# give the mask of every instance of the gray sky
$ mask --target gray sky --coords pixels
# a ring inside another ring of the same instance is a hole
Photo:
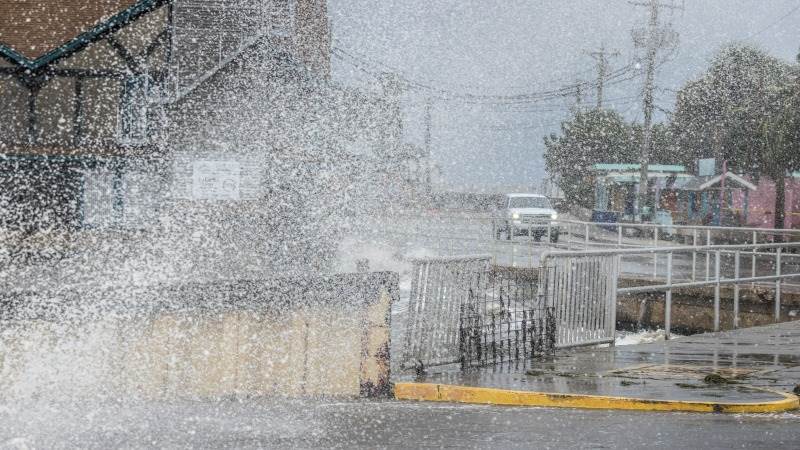
[[[630,29],[646,25],[647,10],[622,0],[439,0],[386,0],[371,2],[352,0],[328,0],[333,30],[334,47],[357,57],[360,61],[333,58],[334,78],[340,82],[367,87],[375,85],[367,73],[393,69],[421,85],[467,94],[510,95],[556,89],[576,81],[596,79],[594,62],[585,52],[602,45],[621,54],[611,61],[612,71],[634,63],[642,52],[634,48]],[[556,130],[576,101],[573,95],[543,102],[509,105],[476,104],[464,100],[434,101],[432,151],[434,160],[441,167],[444,183],[458,187],[538,184],[544,173],[542,137]],[[668,111],[674,108],[674,92],[686,81],[700,75],[715,52],[730,42],[749,42],[781,58],[792,61],[800,48],[800,0],[673,0],[685,11],[662,12],[663,21],[671,22],[681,38],[671,58],[660,67],[657,77],[657,106]],[[636,72],[632,79],[609,87],[604,98],[630,120],[641,120],[642,75]],[[424,100],[431,92],[423,88],[412,90],[403,97],[407,141],[422,144]],[[594,105],[593,91],[583,101]]]

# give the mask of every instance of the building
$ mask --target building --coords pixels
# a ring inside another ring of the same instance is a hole
[[[353,180],[376,183],[389,155],[399,146],[385,98],[336,86],[330,79],[330,31],[325,0],[66,0],[59,2],[24,2],[0,0],[0,218],[5,226],[27,230],[105,228],[142,229],[152,225],[165,210],[196,202],[223,204],[275,200],[283,195],[296,197],[294,209],[308,209],[306,199],[335,205],[338,197],[376,192]],[[292,189],[303,183],[312,187],[299,193]]]
[[[661,203],[662,209],[671,213],[673,221],[678,224],[726,226],[744,226],[747,220],[747,207],[743,210],[737,210],[732,207],[732,199],[737,196],[746,199],[758,188],[742,176],[729,172],[724,175],[715,175],[695,176],[683,179],[673,184],[662,194]]]
[[[592,169],[595,186],[595,203],[592,216],[592,221],[605,222],[636,221],[635,214],[637,210],[637,189],[640,179],[640,164],[612,163],[600,163],[593,165]],[[690,177],[683,165],[661,165],[653,164],[648,166],[648,178],[649,190],[655,198],[661,198],[661,191],[670,187],[679,179]],[[653,212],[642,207],[644,215],[651,217]]]
[[[649,188],[651,195],[658,199],[657,211],[671,223],[678,224],[773,228],[775,223],[775,211],[776,191],[774,181],[765,177],[755,178],[730,172],[722,174],[716,173],[713,166],[697,175],[688,174],[683,166],[650,165]],[[632,220],[639,176],[638,164],[595,164],[593,168],[595,175],[595,207],[593,213],[594,220],[602,222],[627,221]],[[795,172],[785,179],[785,228],[800,228],[800,173]]]
[[[756,189],[748,195],[740,194],[734,195],[731,201],[731,206],[733,210],[744,218],[744,224],[749,227],[768,228],[773,228],[775,223],[775,215],[776,193],[775,182],[765,176],[757,180],[748,180],[756,185]],[[800,229],[800,172],[795,172],[785,180],[785,203],[784,207],[785,215],[784,228],[791,229]]]

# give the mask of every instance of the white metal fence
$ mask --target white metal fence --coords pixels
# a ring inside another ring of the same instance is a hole
[[[800,278],[800,243],[772,243],[768,244],[722,245],[633,249],[619,249],[576,251],[558,251],[545,254],[543,260],[554,258],[575,261],[585,258],[600,257],[615,259],[616,263],[607,265],[597,277],[616,275],[614,297],[622,294],[652,292],[665,292],[664,328],[668,339],[671,331],[672,299],[673,291],[680,288],[713,287],[713,322],[715,331],[720,330],[721,285],[733,285],[732,307],[733,311],[733,328],[738,327],[740,316],[740,290],[743,285],[766,287],[774,292],[774,322],[781,322],[781,294],[789,279]],[[663,261],[663,276],[660,272],[650,280],[650,284],[626,287],[619,286],[619,270],[614,269],[622,266],[625,258],[651,255]],[[695,272],[677,271],[677,256],[681,256],[683,261],[703,259],[714,261],[707,268],[705,277],[700,280]],[[756,261],[750,271],[742,271],[743,260],[752,258],[761,259],[762,265]],[[798,284],[790,284],[793,289],[800,288]]]
[[[409,303],[408,318],[403,358],[403,365],[407,367],[441,365],[459,362],[459,324],[461,305],[465,304],[470,288],[476,285],[478,277],[485,276],[491,260],[491,255],[430,258],[413,260],[412,281]]]
[[[619,295],[635,293],[664,293],[664,325],[668,338],[672,325],[672,296],[675,289],[697,287],[713,287],[713,329],[720,330],[720,313],[726,300],[732,303],[733,328],[738,327],[740,320],[740,289],[746,286],[759,289],[762,297],[772,295],[775,322],[788,319],[781,297],[787,288],[800,294],[800,284],[793,280],[800,277],[800,230],[785,230],[644,224],[607,224],[564,220],[550,222],[542,236],[552,236],[555,227],[559,227],[559,243],[539,242],[534,237],[496,236],[495,219],[467,217],[455,215],[410,223],[396,220],[390,232],[443,255],[469,254],[478,251],[487,253],[473,260],[450,256],[415,262],[405,357],[406,362],[423,361],[441,363],[457,362],[459,357],[459,309],[467,298],[470,285],[477,279],[476,271],[488,266],[522,268],[538,273],[538,298],[553,311],[555,319],[555,347],[561,348],[614,342],[616,327],[616,306]],[[721,286],[733,286],[732,299],[721,299]],[[452,268],[455,260],[463,260],[457,271]],[[620,279],[634,281],[633,285],[620,285]]]
[[[614,342],[615,329],[615,291],[618,274],[618,258],[606,256],[573,257],[569,255],[555,255],[544,260],[541,269],[510,269],[490,266],[490,255],[413,259],[412,282],[402,367],[417,368],[457,363],[469,365],[525,360],[551,352],[555,349]]]
[[[553,307],[556,321],[556,347],[561,348],[614,342],[616,326],[616,290],[619,271],[619,258],[612,255],[576,255],[570,253],[546,255],[542,260],[540,271],[540,291],[547,304]]]

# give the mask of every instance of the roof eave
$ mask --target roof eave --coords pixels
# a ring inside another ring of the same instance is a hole
[[[109,33],[118,29],[142,15],[172,0],[141,0],[113,16],[107,20],[96,25],[90,29],[80,34],[71,40],[35,59],[30,59],[10,47],[0,44],[0,55],[15,64],[27,70],[38,70],[76,52]]]

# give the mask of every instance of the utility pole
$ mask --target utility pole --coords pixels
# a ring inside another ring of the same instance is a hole
[[[598,79],[597,84],[597,110],[601,110],[603,104],[604,84],[609,67],[609,57],[614,57],[619,56],[619,51],[609,52],[606,51],[604,45],[601,45],[601,47],[598,51],[588,52],[586,53],[597,62]]]
[[[667,27],[660,27],[659,22],[659,13],[662,8],[673,9],[683,9],[675,5],[661,3],[657,0],[649,0],[647,1],[629,1],[630,4],[637,6],[644,6],[649,8],[649,22],[645,30],[634,30],[634,40],[637,41],[637,31],[639,32],[637,45],[643,46],[646,50],[644,93],[643,104],[644,114],[643,137],[640,155],[640,177],[637,195],[637,208],[636,215],[640,217],[641,208],[647,203],[648,193],[648,179],[650,152],[652,137],[652,120],[654,105],[653,95],[657,53],[660,48],[670,45],[670,41],[677,40],[677,34],[673,32]]]
[[[576,97],[575,110],[576,113],[580,113],[582,109],[582,103],[583,91],[580,83],[576,84],[575,93]]]
[[[400,157],[403,147],[403,119],[401,105],[401,97],[404,87],[399,76],[394,73],[386,72],[381,74],[378,80],[387,112],[386,124],[381,133],[381,144],[376,154],[382,166],[375,169],[387,173],[395,173],[399,170]]]
[[[424,140],[425,156],[430,157],[431,150],[432,130],[432,102],[431,98],[427,98],[425,106],[425,131]]]
[[[419,164],[422,168],[424,163],[423,176],[424,190],[429,193],[432,189],[431,184],[431,170],[430,166],[431,162],[432,121],[432,101],[430,97],[426,99],[425,112],[425,124],[424,147],[424,154],[422,158],[420,158]]]

